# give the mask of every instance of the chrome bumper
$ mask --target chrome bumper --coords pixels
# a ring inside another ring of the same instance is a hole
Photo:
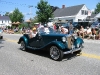
[[[81,46],[80,48],[75,48],[69,51],[64,52],[64,54],[68,54],[72,53],[72,55],[74,51],[75,52],[81,50]]]

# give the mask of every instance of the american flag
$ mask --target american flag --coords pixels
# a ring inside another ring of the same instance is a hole
[[[91,16],[91,10],[88,10],[88,16]]]

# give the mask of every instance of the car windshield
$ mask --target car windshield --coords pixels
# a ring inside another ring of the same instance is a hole
[[[52,28],[48,27],[41,27],[43,28],[39,28],[38,31],[40,34],[47,34],[56,33]]]

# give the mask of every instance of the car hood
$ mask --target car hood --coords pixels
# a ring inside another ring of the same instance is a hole
[[[55,36],[53,37],[59,37],[68,36],[68,34],[63,34],[55,33],[52,33],[48,34],[42,34],[42,36],[53,36],[51,37]]]

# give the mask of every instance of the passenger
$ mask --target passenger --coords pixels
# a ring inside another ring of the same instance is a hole
[[[63,27],[62,25],[61,28],[61,33],[64,34],[68,34],[68,29]]]
[[[30,29],[29,37],[31,38],[35,37],[37,33],[37,30],[34,26],[34,29],[33,27],[31,31]]]
[[[49,32],[49,28],[47,24],[45,24],[44,27],[44,32],[48,34],[49,34],[50,30]]]

